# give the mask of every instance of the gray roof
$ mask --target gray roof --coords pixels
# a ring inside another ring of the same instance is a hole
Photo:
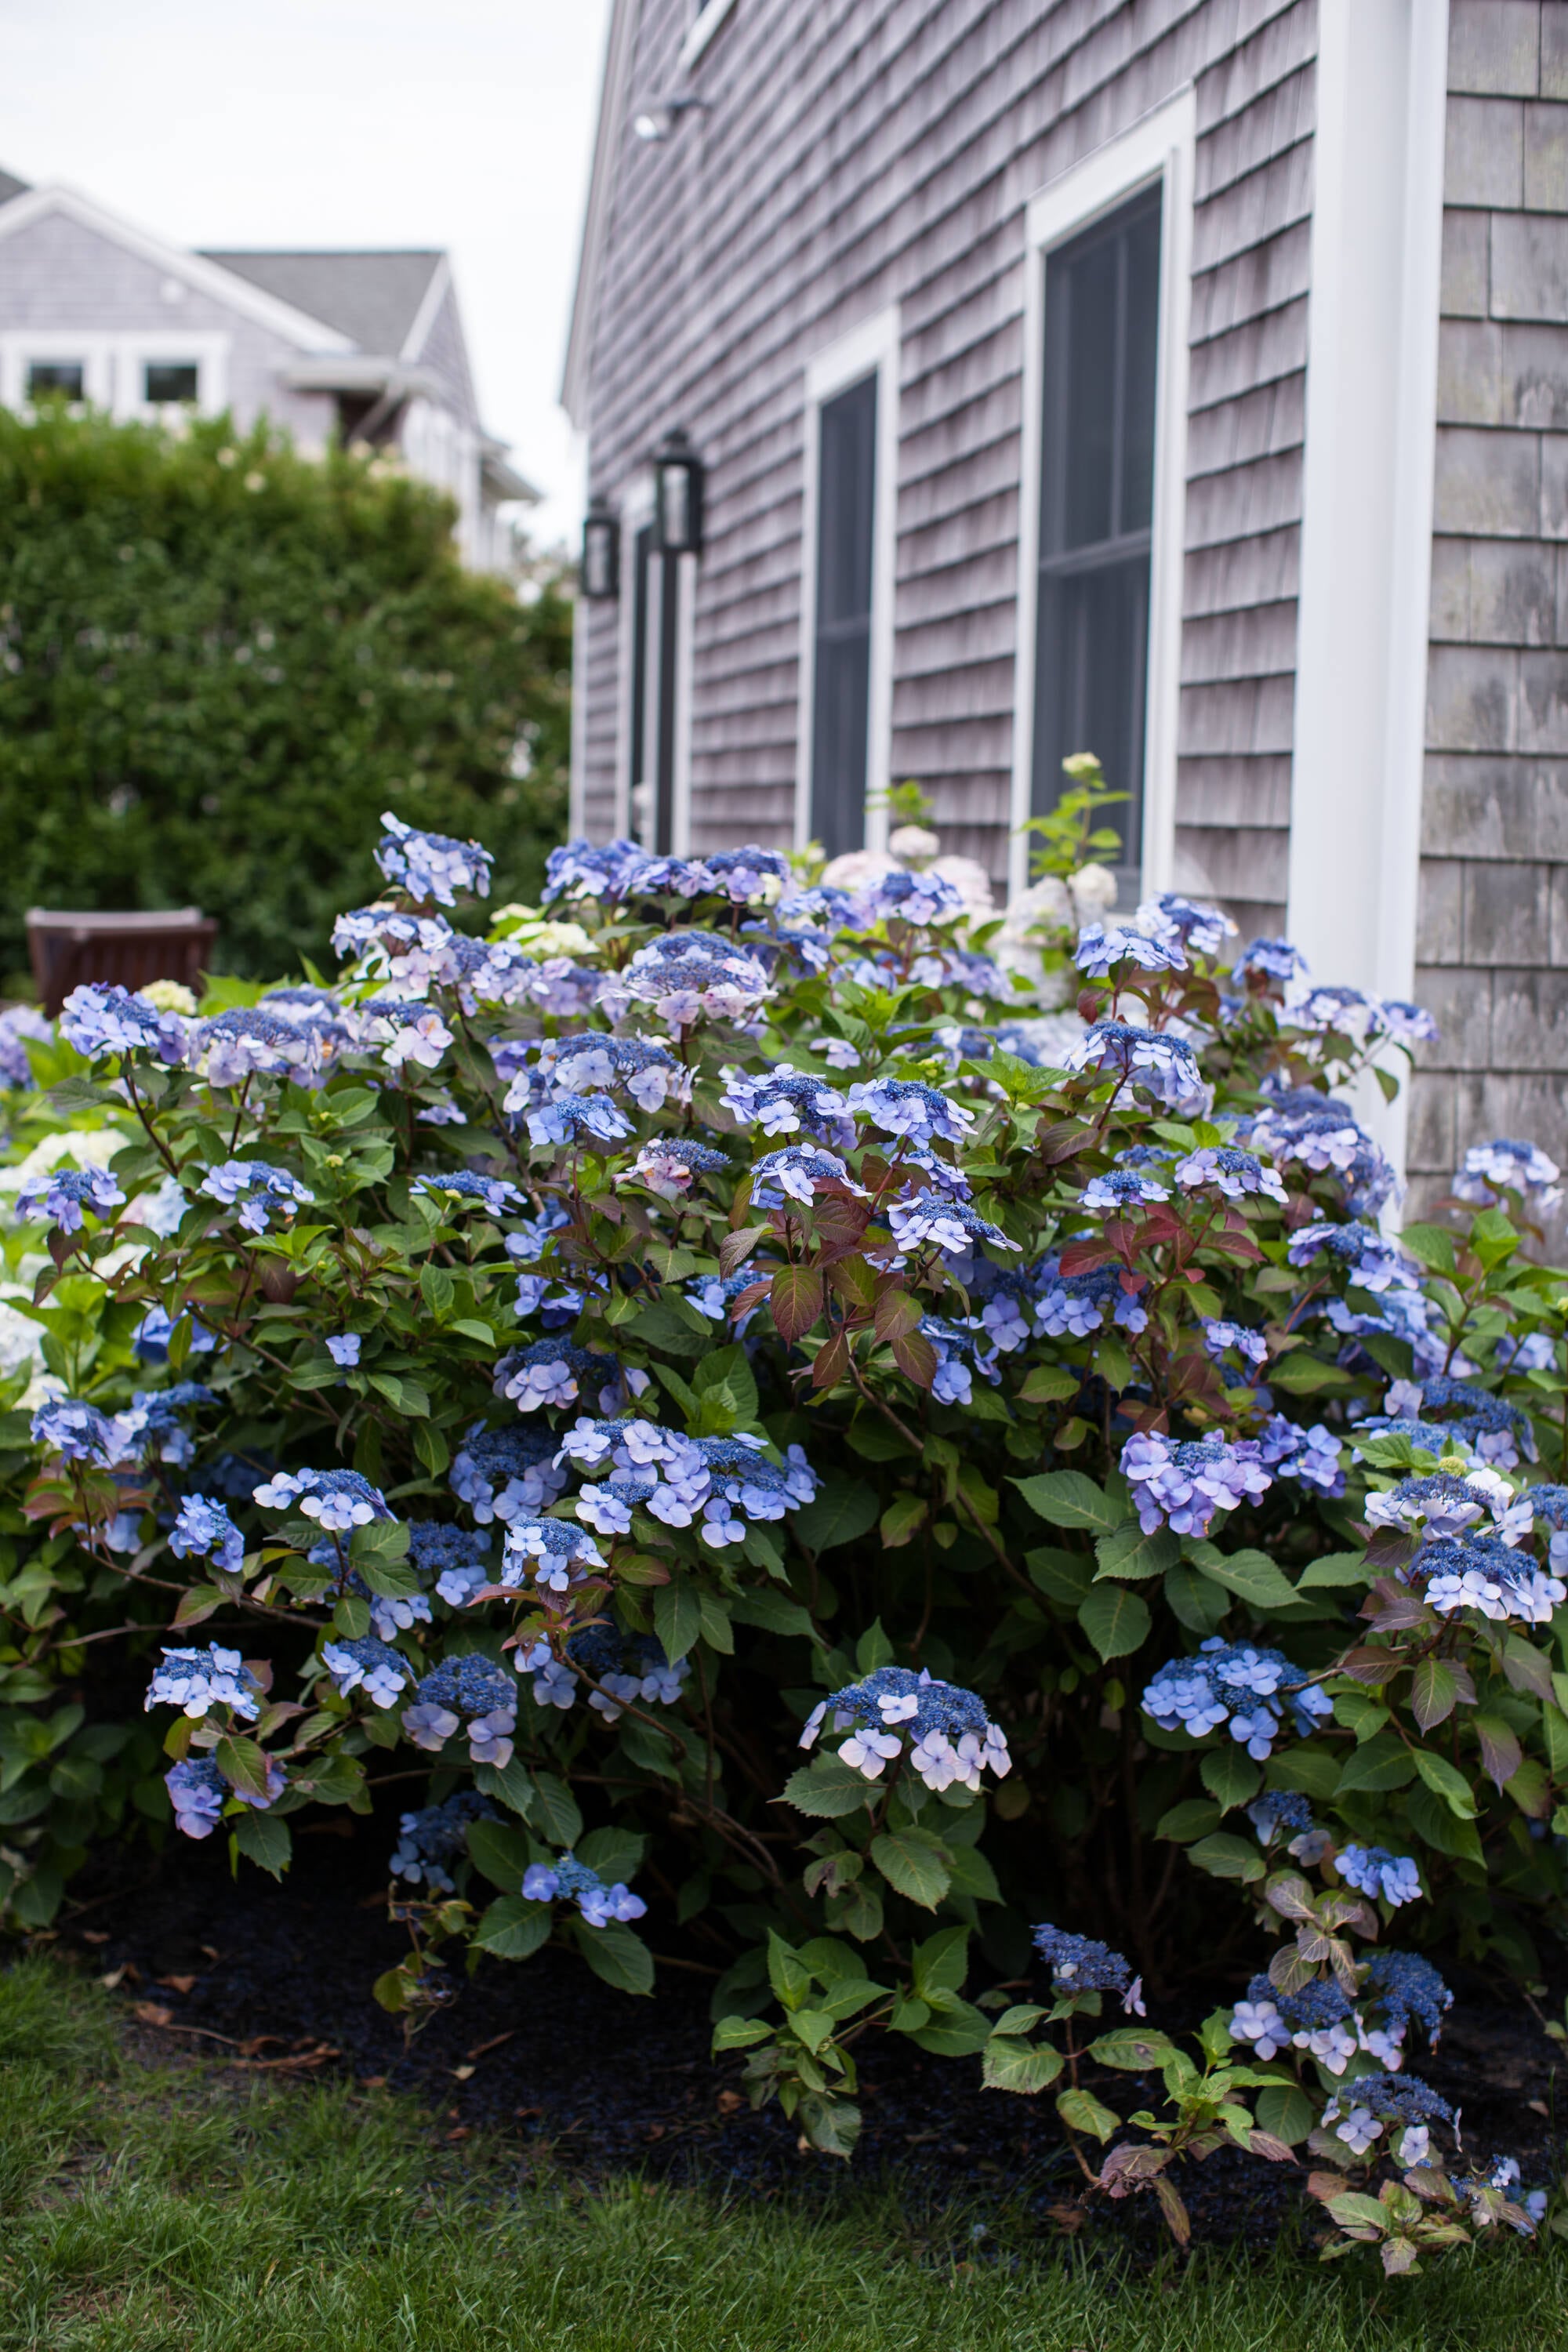
[[[444,257],[440,251],[240,251],[204,249],[203,257],[245,278],[266,292],[349,336],[362,352],[394,357],[401,352],[434,274]]]
[[[8,202],[15,197],[28,191],[30,185],[0,167],[0,205]]]

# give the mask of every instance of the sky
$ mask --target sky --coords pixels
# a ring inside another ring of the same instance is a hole
[[[30,183],[63,182],[173,243],[205,247],[444,247],[451,251],[485,424],[511,446],[518,468],[547,494],[530,524],[540,543],[574,541],[581,518],[581,461],[557,398],[588,174],[608,0],[0,0],[0,165]]]

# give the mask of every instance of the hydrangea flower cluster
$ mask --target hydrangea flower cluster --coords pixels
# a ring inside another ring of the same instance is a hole
[[[1212,1187],[1230,1201],[1263,1196],[1283,1206],[1289,1198],[1279,1172],[1263,1162],[1254,1152],[1235,1148],[1205,1146],[1179,1160],[1173,1170],[1174,1180],[1184,1192],[1194,1192]]]
[[[143,1704],[146,1711],[160,1704],[177,1706],[188,1719],[202,1720],[211,1708],[224,1706],[244,1720],[255,1720],[260,1710],[260,1685],[238,1651],[212,1643],[205,1648],[164,1647],[162,1652],[163,1664],[154,1670]]]
[[[353,1639],[331,1638],[322,1644],[322,1661],[341,1696],[349,1696],[355,1689],[363,1689],[374,1706],[384,1711],[395,1706],[401,1692],[413,1681],[413,1669],[403,1654],[380,1637],[369,1634]]]
[[[498,1216],[524,1206],[524,1196],[519,1187],[509,1181],[463,1169],[416,1179],[410,1189],[447,1205],[467,1201],[482,1204],[489,1214]]]
[[[1448,2103],[1418,2078],[1406,2074],[1359,2075],[1330,2101],[1323,2112],[1323,2126],[1337,2126],[1336,2134],[1358,2157],[1365,2154],[1382,2134],[1385,2124],[1394,2127],[1428,2126],[1436,2121],[1454,2123],[1454,2112]]]
[[[244,1560],[245,1542],[224,1504],[196,1493],[184,1499],[170,1535],[170,1549],[178,1558],[205,1558],[212,1567],[228,1574],[237,1573]]]
[[[1142,1706],[1166,1732],[1184,1727],[1196,1738],[1228,1725],[1230,1734],[1257,1761],[1266,1760],[1279,1732],[1286,1706],[1289,1706],[1298,1736],[1304,1737],[1332,1712],[1332,1700],[1277,1649],[1226,1643],[1217,1636],[1205,1640],[1196,1656],[1172,1661],[1144,1687]]]
[[[629,1168],[617,1172],[614,1181],[617,1185],[638,1184],[666,1201],[676,1201],[689,1192],[694,1178],[706,1173],[718,1173],[731,1168],[730,1155],[716,1148],[686,1138],[661,1138],[640,1146]]]
[[[1131,1082],[1144,1089],[1155,1100],[1179,1115],[1201,1112],[1209,1099],[1191,1045],[1171,1033],[1144,1030],[1116,1020],[1100,1020],[1090,1026],[1082,1040],[1063,1056],[1063,1066],[1070,1072],[1093,1070],[1117,1080],[1117,1091]]]
[[[1335,1859],[1340,1876],[1349,1885],[1371,1897],[1381,1897],[1393,1907],[1421,1899],[1419,1868],[1414,1858],[1396,1856],[1382,1846],[1364,1847],[1353,1843],[1342,1847]]]
[[[62,1003],[60,1032],[76,1050],[95,1063],[106,1056],[144,1052],[168,1067],[184,1061],[187,1045],[185,1024],[177,1014],[161,1012],[145,995],[134,993],[114,983],[86,983],[72,990]]]
[[[575,1904],[588,1927],[601,1928],[614,1921],[629,1923],[646,1915],[647,1904],[621,1881],[609,1885],[569,1852],[560,1854],[552,1865],[531,1864],[525,1874],[521,1890],[525,1900],[548,1905],[563,1897]]]
[[[702,1541],[715,1550],[744,1543],[748,1525],[775,1521],[815,1498],[817,1480],[799,1445],[789,1446],[782,1465],[768,1459],[758,1437],[689,1438],[638,1418],[597,1421],[582,1418],[561,1442],[561,1454],[586,1470],[608,1467],[634,1484],[616,1493],[615,1477],[577,1497],[577,1515],[601,1533],[614,1536],[630,1532],[632,1507],[641,1507],[667,1527],[681,1528],[700,1523]]]
[[[1237,935],[1237,925],[1217,908],[1194,902],[1178,894],[1163,893],[1142,900],[1132,918],[1137,928],[1167,947],[1179,947],[1186,956],[1217,957],[1222,954],[1226,939]]]
[[[1052,1970],[1052,1990],[1059,1999],[1081,1993],[1109,1991],[1121,1995],[1124,2012],[1145,2015],[1140,1984],[1127,1958],[1104,1943],[1062,1931],[1049,1923],[1041,1923],[1032,1929],[1032,1944]]]
[[[1289,1480],[1306,1486],[1333,1500],[1345,1493],[1346,1478],[1341,1462],[1342,1443],[1338,1435],[1321,1422],[1304,1428],[1276,1412],[1264,1424],[1258,1441],[1262,1461],[1274,1478]]]
[[[605,974],[597,984],[597,1003],[612,1021],[622,1021],[635,1003],[648,1007],[674,1037],[679,1037],[705,1019],[745,1025],[752,1020],[772,992],[767,969],[756,955],[714,935],[692,930],[674,931],[638,949],[622,971]]]
[[[721,1103],[742,1127],[756,1127],[763,1135],[790,1135],[804,1131],[839,1149],[853,1148],[857,1132],[842,1095],[813,1073],[784,1069],[752,1076],[728,1066],[721,1074],[725,1083]]]
[[[289,1171],[264,1162],[231,1160],[206,1171],[199,1191],[227,1207],[239,1206],[238,1221],[243,1229],[257,1235],[268,1231],[274,1208],[286,1217],[292,1217],[299,1207],[312,1203],[315,1195]]]
[[[1468,1530],[1424,1541],[1405,1574],[1422,1584],[1427,1604],[1442,1616],[1470,1608],[1492,1622],[1551,1623],[1554,1609],[1568,1598],[1568,1586],[1561,1577],[1541,1570],[1531,1554],[1513,1548],[1499,1538]]]
[[[1306,1266],[1326,1252],[1343,1266],[1349,1278],[1362,1288],[1373,1293],[1384,1291],[1396,1283],[1408,1284],[1412,1265],[1401,1248],[1375,1228],[1357,1221],[1341,1225],[1320,1219],[1293,1234],[1287,1246],[1287,1258],[1292,1265]]]
[[[390,1875],[415,1886],[423,1885],[429,1895],[448,1894],[456,1890],[450,1866],[465,1855],[468,1828],[475,1820],[500,1818],[499,1810],[489,1799],[472,1790],[458,1790],[440,1802],[406,1811],[400,1816],[398,1842],[389,1863]]]
[[[1535,1144],[1517,1139],[1500,1139],[1469,1148],[1452,1182],[1455,1196],[1484,1207],[1495,1206],[1507,1191],[1520,1193],[1532,1214],[1543,1215],[1562,1203],[1561,1167]]]
[[[384,831],[374,855],[385,879],[401,887],[417,902],[454,906],[458,891],[484,898],[489,895],[492,856],[478,844],[410,827],[388,811],[381,817]]]
[[[1218,1439],[1175,1441],[1158,1432],[1138,1432],[1128,1440],[1122,1450],[1120,1467],[1133,1487],[1140,1524],[1146,1535],[1167,1526],[1179,1534],[1205,1537],[1216,1511],[1235,1509],[1247,1496],[1262,1496],[1272,1483],[1257,1440],[1225,1441]]]
[[[514,1677],[479,1653],[466,1653],[445,1660],[418,1682],[415,1705],[404,1709],[402,1727],[416,1745],[429,1751],[439,1751],[466,1724],[470,1762],[503,1769],[511,1760],[516,1718],[517,1690]]]
[[[1012,1767],[1005,1737],[975,1694],[921,1672],[888,1664],[833,1693],[813,1711],[801,1736],[800,1746],[814,1747],[831,1714],[830,1732],[850,1734],[838,1745],[838,1757],[869,1780],[879,1779],[890,1759],[905,1758],[926,1787],[941,1791],[956,1782],[977,1793],[984,1768],[1004,1778]]]
[[[16,1192],[16,1213],[19,1220],[43,1214],[65,1234],[82,1231],[84,1212],[89,1210],[100,1219],[110,1210],[124,1203],[126,1195],[106,1169],[62,1167],[26,1179]]]
[[[1331,1843],[1329,1833],[1317,1823],[1306,1797],[1292,1791],[1267,1791],[1246,1808],[1261,1843],[1267,1847],[1283,1840],[1287,1853],[1308,1868],[1320,1861]]]
[[[291,1473],[279,1472],[254,1491],[253,1501],[268,1510],[285,1510],[297,1504],[302,1515],[317,1522],[325,1534],[343,1534],[376,1521],[389,1521],[394,1517],[382,1495],[362,1474],[353,1471],[304,1469]]]
[[[347,1025],[340,1022],[303,1021],[280,1010],[261,1006],[231,1009],[201,1023],[191,1034],[190,1058],[215,1088],[242,1087],[258,1074],[279,1074],[301,1086],[314,1085],[334,1045],[348,1039]]]
[[[556,1459],[557,1440],[550,1430],[516,1427],[491,1428],[476,1421],[454,1457],[449,1475],[452,1490],[481,1527],[541,1514],[564,1491],[569,1475]]]
[[[1079,935],[1073,961],[1087,979],[1103,982],[1114,972],[1121,982],[1129,970],[1152,973],[1187,969],[1187,960],[1180,935],[1163,940],[1133,929],[1112,928],[1109,931],[1099,921],[1086,927]]]

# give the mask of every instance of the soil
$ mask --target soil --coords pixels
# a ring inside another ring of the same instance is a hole
[[[1033,2220],[1050,2229],[1084,2227],[1089,2242],[1152,2252],[1165,2239],[1150,2198],[1078,2210],[1079,2179],[1050,2101],[981,2090],[979,2060],[934,2059],[895,2037],[869,2037],[861,2047],[863,2134],[851,2166],[805,2149],[776,2105],[754,2115],[742,2095],[739,2058],[710,2059],[709,1976],[665,1961],[652,2000],[607,1989],[572,1955],[548,1950],[518,1966],[482,1957],[471,1979],[454,1968],[459,1995],[405,2046],[401,2024],[372,2000],[371,1982],[406,1951],[406,1932],[386,1915],[385,1833],[366,1822],[351,1836],[304,1834],[281,1886],[245,1864],[232,1879],[223,1840],[174,1843],[152,1867],[146,1849],[106,1853],[73,1885],[55,1948],[118,1984],[155,2042],[286,2074],[332,2074],[414,2093],[431,2111],[433,2129],[457,2142],[487,2126],[521,2139],[522,2158],[592,2183],[627,2170],[747,2196],[801,2193],[831,2206],[877,2182],[891,2185],[910,2215],[961,2206],[965,2232]],[[1499,2000],[1497,1988],[1451,1961],[1441,1962],[1457,1999],[1437,2053],[1415,2053],[1414,2070],[1461,2109],[1467,2150],[1516,2154],[1528,2184],[1544,2183],[1563,2159],[1552,2079],[1568,2063],[1521,1996]],[[1198,2241],[1269,2249],[1302,2213],[1303,2171],[1224,2150],[1181,2178]],[[1176,2033],[1243,1989],[1240,1981],[1200,1988],[1159,2023]],[[1159,2099],[1159,2083],[1121,2074],[1090,2084],[1121,2114]]]

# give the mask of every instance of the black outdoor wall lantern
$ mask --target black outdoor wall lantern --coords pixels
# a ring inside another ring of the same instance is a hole
[[[700,554],[702,547],[704,466],[683,430],[671,430],[653,454],[654,485],[654,545],[665,554]]]
[[[598,496],[590,501],[584,521],[581,569],[582,593],[591,601],[614,601],[619,594],[619,524],[617,515],[605,499]]]

